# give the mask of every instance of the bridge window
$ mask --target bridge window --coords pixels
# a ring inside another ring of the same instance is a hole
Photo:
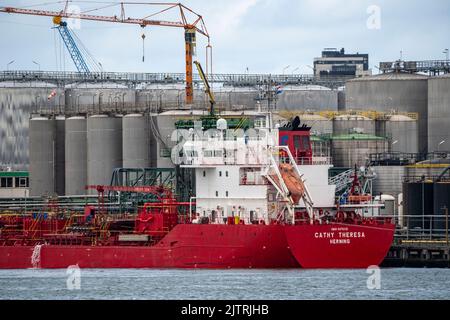
[[[294,136],[294,148],[297,150],[301,149],[300,141],[301,137],[299,136]]]
[[[5,188],[12,188],[13,186],[13,178],[11,177],[4,177],[0,179],[0,187]]]
[[[25,188],[29,187],[29,179],[26,177],[16,177],[15,180],[15,187],[18,188]]]

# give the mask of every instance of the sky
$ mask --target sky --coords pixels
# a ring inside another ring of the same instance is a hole
[[[422,60],[445,59],[444,49],[450,47],[450,1],[445,0],[224,0],[186,0],[181,3],[203,16],[210,35],[213,48],[213,73],[312,73],[313,58],[319,57],[324,48],[344,48],[349,53],[369,53],[370,66],[376,74],[379,61],[395,61],[401,57],[405,60]],[[182,28],[145,27],[145,61],[142,62],[143,42],[141,36],[143,31],[139,26],[100,22],[93,22],[82,20],[75,32],[95,59],[101,63],[105,71],[148,72],[184,72],[184,36]],[[68,54],[62,47],[61,41],[49,17],[18,15],[0,13],[0,70],[23,70],[76,70]],[[25,7],[32,9],[61,10],[62,4],[41,5],[56,0],[0,0],[0,6]],[[133,6],[126,12],[127,16],[141,18],[155,12],[155,7]],[[206,38],[197,34],[197,59],[205,65],[205,54]],[[86,1],[75,1],[71,4],[84,10],[105,5],[97,0],[97,4]],[[176,11],[154,17],[163,20],[179,19]],[[105,9],[91,14],[114,15],[120,11]]]

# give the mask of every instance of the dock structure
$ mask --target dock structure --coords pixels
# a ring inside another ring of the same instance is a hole
[[[433,267],[446,268],[450,267],[450,245],[448,240],[404,240],[399,243],[395,241],[388,253],[388,254],[381,265],[383,267],[427,267],[431,268]]]

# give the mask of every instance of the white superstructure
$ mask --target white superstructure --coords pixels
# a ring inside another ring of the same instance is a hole
[[[265,177],[270,166],[270,156],[277,147],[279,139],[279,130],[270,128],[265,124],[270,122],[269,117],[263,118],[255,122],[255,127],[246,131],[240,130],[227,129],[225,119],[218,119],[218,130],[210,130],[206,131],[190,129],[190,133],[183,146],[184,155],[181,166],[195,169],[196,193],[196,211],[199,217],[207,217],[214,223],[226,223],[227,219],[233,219],[242,220],[246,223],[268,223],[272,220],[278,218],[279,213],[283,211],[286,204],[276,189]],[[331,166],[324,158],[313,158],[309,165],[299,165],[298,168],[308,186],[315,207],[332,208],[335,203],[335,185],[328,185],[328,171]],[[276,154],[277,161],[284,161]],[[303,200],[297,206],[304,207]]]

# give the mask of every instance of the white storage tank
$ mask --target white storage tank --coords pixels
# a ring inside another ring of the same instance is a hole
[[[87,181],[88,185],[106,185],[110,184],[112,175],[114,169],[122,167],[122,118],[118,117],[103,115],[94,115],[87,118]],[[95,191],[91,191],[88,193],[95,193]]]
[[[123,117],[123,121],[122,125],[123,129],[123,137],[122,141],[123,145],[123,168],[146,168],[151,167],[151,143],[149,127],[149,117],[141,114],[130,114]]]
[[[388,115],[385,119],[377,120],[376,133],[378,136],[387,137],[391,144],[391,152],[414,153],[419,153],[419,131],[418,120],[406,115],[395,114],[393,115]]]
[[[86,194],[85,186],[87,185],[87,122],[85,117],[78,116],[69,118],[66,120],[65,133],[65,172],[66,176],[65,185],[65,190],[67,195],[82,195]]]

